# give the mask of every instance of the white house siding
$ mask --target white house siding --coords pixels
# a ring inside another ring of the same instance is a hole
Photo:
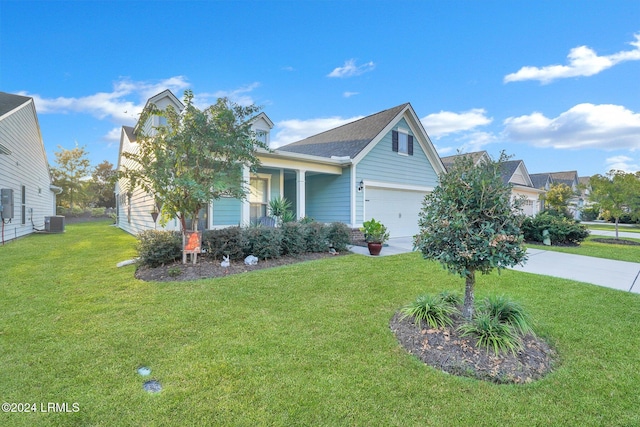
[[[13,189],[14,205],[14,216],[10,223],[5,220],[4,229],[4,242],[27,235],[38,229],[44,229],[45,216],[55,215],[55,195],[50,188],[51,182],[48,164],[42,140],[34,104],[31,100],[0,117],[0,140],[5,147],[11,151],[11,155],[0,155],[0,189]],[[25,190],[25,204],[22,204],[22,186]]]

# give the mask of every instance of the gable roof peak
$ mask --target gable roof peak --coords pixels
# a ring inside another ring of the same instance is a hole
[[[387,109],[311,136],[304,139],[278,148],[281,151],[320,156],[329,158],[333,156],[354,158],[381,133],[383,129],[407,109],[411,108],[408,102],[395,107]]]

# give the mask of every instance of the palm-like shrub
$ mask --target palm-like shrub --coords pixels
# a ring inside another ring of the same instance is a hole
[[[442,295],[422,295],[413,302],[407,305],[400,310],[402,318],[412,317],[420,328],[423,321],[430,327],[435,328],[449,326],[453,324],[452,316],[457,312],[456,306],[443,298]]]

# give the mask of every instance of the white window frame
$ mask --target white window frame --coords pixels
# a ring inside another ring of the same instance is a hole
[[[253,192],[253,186],[251,186],[251,179],[258,179],[267,181],[266,197],[266,209],[265,211],[267,216],[270,215],[269,208],[269,202],[271,199],[271,174],[266,174],[259,173],[250,175],[250,179],[249,186],[250,192]],[[250,216],[250,221],[256,220],[259,218],[251,218]],[[250,206],[256,203],[249,201]]]
[[[407,129],[399,128],[397,129],[398,135],[398,149],[397,153],[400,155],[407,156],[409,155],[409,132]],[[403,141],[404,139],[404,148],[401,141]]]

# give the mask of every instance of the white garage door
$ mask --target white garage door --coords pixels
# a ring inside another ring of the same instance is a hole
[[[418,225],[418,217],[426,192],[374,187],[365,187],[365,221],[374,218],[384,224],[389,231],[391,237],[400,237],[413,236],[417,234],[419,230]]]

